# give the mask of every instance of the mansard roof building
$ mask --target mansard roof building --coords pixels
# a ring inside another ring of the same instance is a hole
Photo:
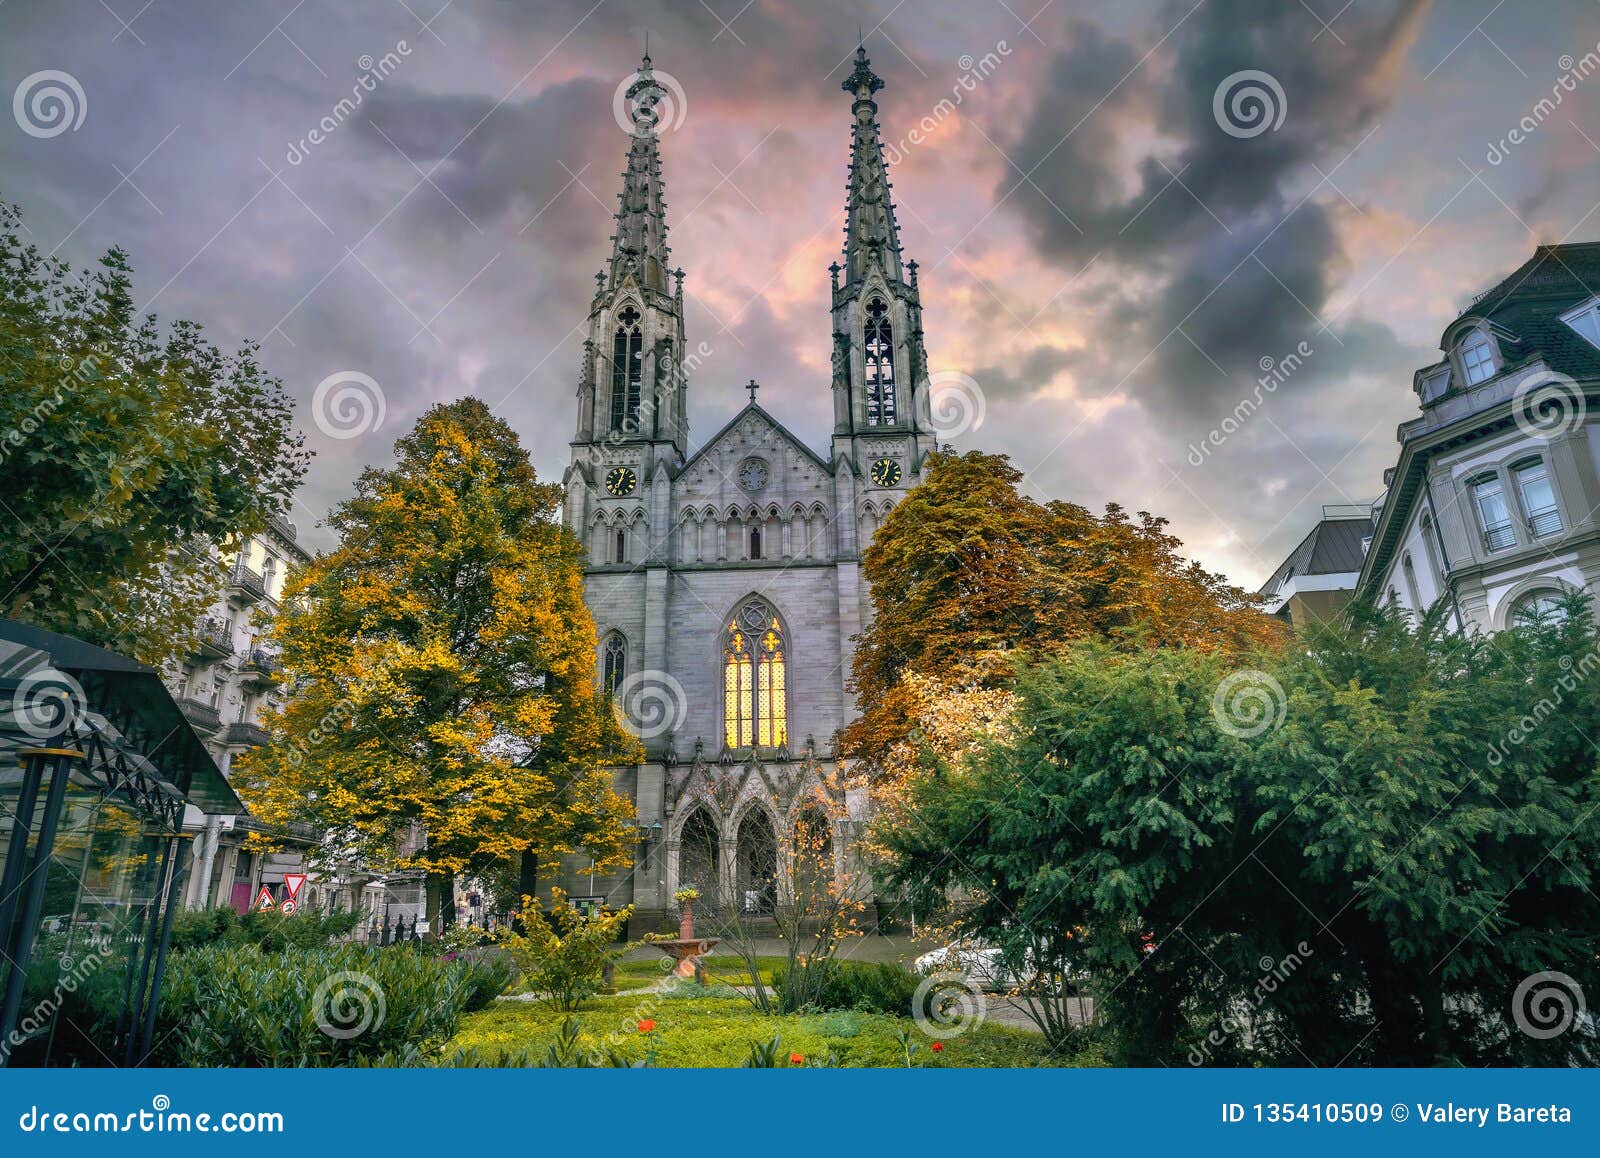
[[[1416,371],[1412,385],[1422,413],[1398,427],[1399,462],[1384,474],[1384,491],[1363,531],[1359,572],[1343,568],[1303,582],[1329,593],[1319,598],[1334,608],[1354,593],[1419,612],[1442,602],[1457,630],[1497,631],[1555,608],[1566,593],[1595,590],[1600,579],[1600,243],[1539,245],[1525,263],[1472,302],[1442,331],[1439,360]],[[1287,608],[1295,581],[1291,558],[1261,588]]]
[[[1566,592],[1595,589],[1600,579],[1600,254],[1600,243],[1540,245],[1527,262],[1475,301],[1446,327],[1441,338],[1442,359],[1415,372],[1413,385],[1423,413],[1399,427],[1399,462],[1386,476],[1357,590],[1417,610],[1444,599],[1458,628],[1494,631],[1550,607]]]

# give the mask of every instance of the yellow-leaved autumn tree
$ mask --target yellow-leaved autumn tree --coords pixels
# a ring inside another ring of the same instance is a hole
[[[603,870],[628,864],[631,808],[616,792],[603,764],[635,758],[635,741],[622,731],[594,676],[597,635],[583,596],[582,547],[557,521],[562,488],[540,483],[516,434],[478,399],[435,405],[396,446],[397,464],[387,469],[367,468],[329,521],[342,541],[291,581],[272,631],[293,695],[284,709],[264,720],[272,740],[241,762],[238,783],[253,812],[269,825],[309,824],[326,836],[318,855],[325,861],[353,859],[388,871],[421,870],[427,874],[429,919],[451,918],[454,874],[500,875],[520,869],[524,880],[580,848]]]
[[[1165,520],[1141,511],[1135,519],[1113,504],[1099,517],[1081,506],[1060,501],[1036,503],[1017,489],[1022,477],[1005,456],[975,452],[930,457],[923,480],[889,515],[863,554],[863,575],[870,587],[873,615],[855,650],[851,684],[862,713],[844,732],[844,750],[879,781],[903,779],[923,743],[934,739],[929,721],[942,716],[980,722],[983,732],[1003,719],[1017,654],[1052,655],[1076,640],[1103,636],[1130,648],[1182,646],[1237,656],[1278,644],[1286,635],[1282,624],[1259,611],[1260,600],[1178,554],[1179,541],[1167,532]],[[952,733],[934,748],[949,757],[962,746]],[[957,712],[950,709],[960,697],[971,697]]]

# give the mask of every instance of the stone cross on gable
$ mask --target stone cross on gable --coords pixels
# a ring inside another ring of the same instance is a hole
[[[752,378],[747,385],[750,395],[750,403],[753,404],[756,402],[756,393],[760,387],[758,383]]]

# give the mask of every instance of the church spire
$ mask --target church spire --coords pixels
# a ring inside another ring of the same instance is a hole
[[[616,290],[630,269],[641,286],[667,294],[670,260],[657,132],[659,120],[658,105],[667,94],[654,77],[651,58],[646,50],[634,80],[625,93],[625,103],[633,125],[623,182],[612,256],[604,288]]]
[[[873,97],[885,84],[872,70],[863,44],[857,48],[853,72],[841,83],[844,91],[853,95],[852,149],[847,190],[844,265],[846,287],[859,281],[875,261],[889,280],[901,280],[900,246],[876,116],[878,107]]]

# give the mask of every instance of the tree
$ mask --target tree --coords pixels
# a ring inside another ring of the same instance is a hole
[[[1050,653],[1078,639],[1102,635],[1135,647],[1187,646],[1230,654],[1281,638],[1282,627],[1256,609],[1259,600],[1177,555],[1179,541],[1165,532],[1166,521],[1141,512],[1135,521],[1113,504],[1099,518],[1080,506],[1063,502],[1035,503],[1016,489],[1022,477],[1005,456],[973,452],[930,457],[925,480],[890,513],[863,555],[863,573],[871,589],[873,617],[857,643],[851,685],[863,714],[844,732],[845,751],[879,771],[891,758],[890,748],[914,731],[917,693],[904,679],[909,672],[932,678],[951,690],[1004,688],[1019,652]]]
[[[133,316],[131,267],[121,249],[109,250],[94,273],[75,278],[66,264],[22,243],[20,211],[0,201],[0,515],[8,529],[0,538],[0,614],[84,638],[156,665],[182,654],[222,583],[212,548],[264,530],[271,518],[283,516],[309,460],[280,383],[264,373],[249,342],[231,357],[220,352],[193,322],[175,322],[164,340],[154,315]]]
[[[1564,620],[1485,637],[1453,634],[1441,609],[1412,624],[1397,613],[1357,607],[1349,624],[1316,628],[1298,647],[1257,657],[1258,670],[1195,649],[1120,650],[1097,640],[1020,670],[1012,730],[967,762],[942,762],[912,782],[903,823],[878,835],[890,852],[891,878],[929,906],[958,894],[972,903],[955,917],[964,930],[999,943],[1013,960],[1085,969],[1123,1063],[1407,1064],[1593,1061],[1591,1040],[1571,1015],[1579,988],[1595,992],[1600,912],[1593,876],[1600,850],[1600,787],[1593,736],[1600,709],[1600,647],[1588,609],[1577,600]],[[1567,1033],[1539,1036],[1559,1017],[1565,1000]]]
[[[708,905],[700,923],[704,932],[719,938],[723,952],[738,958],[736,989],[756,1008],[767,1015],[792,1012],[809,1004],[826,982],[828,968],[840,946],[864,933],[861,922],[871,890],[866,860],[839,776],[821,773],[803,789],[799,806],[778,830],[767,829],[771,839],[741,837],[741,852],[759,864],[773,866],[772,901],[769,914],[759,905],[751,912],[737,889],[727,905]],[[787,963],[776,989],[763,978],[760,958],[772,940],[778,940]]]
[[[244,760],[242,787],[253,811],[270,826],[306,823],[327,834],[319,856],[427,872],[430,918],[449,917],[454,873],[492,874],[524,859],[548,865],[581,847],[603,869],[627,863],[631,812],[601,764],[628,760],[636,750],[595,681],[596,634],[584,600],[582,547],[556,520],[561,488],[539,483],[517,436],[479,400],[471,398],[432,407],[396,446],[396,465],[362,472],[353,498],[336,508],[329,524],[340,533],[339,549],[316,560],[289,584],[272,633],[295,694],[283,711],[263,721],[273,740]]]

